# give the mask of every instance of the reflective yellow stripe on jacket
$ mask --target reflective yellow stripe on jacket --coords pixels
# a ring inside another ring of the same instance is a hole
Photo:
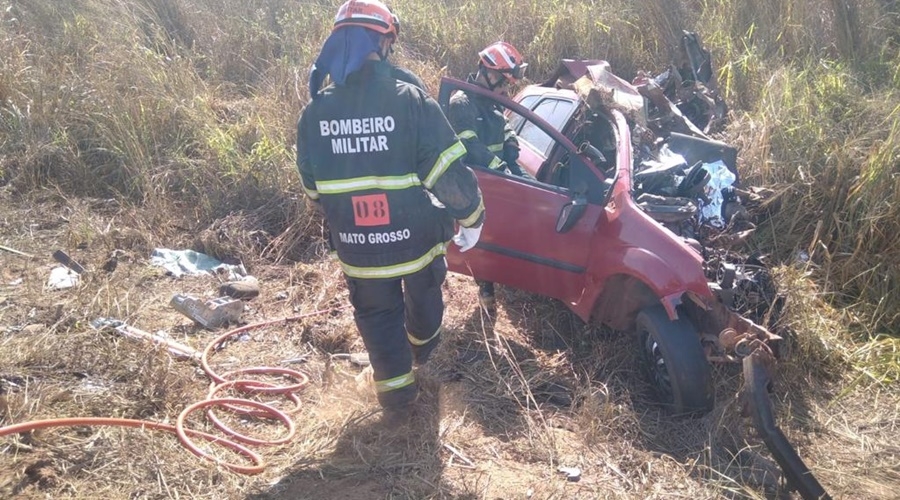
[[[421,185],[421,182],[415,173],[411,173],[406,175],[394,176],[370,176],[346,179],[327,181],[316,181],[316,186],[319,194],[340,194],[372,189],[389,190],[400,190]]]
[[[483,197],[479,202],[478,207],[473,212],[470,216],[465,219],[458,221],[460,225],[468,228],[473,226],[478,220],[481,215],[484,211]]]
[[[425,268],[436,258],[446,253],[446,242],[441,242],[433,247],[424,255],[414,260],[394,265],[378,267],[358,267],[347,264],[342,261],[341,265],[345,274],[354,278],[370,279],[387,278],[394,278],[411,274]]]
[[[455,143],[443,151],[436,161],[434,166],[426,177],[423,182],[426,189],[431,189],[437,181],[450,166],[454,162],[465,156],[466,152],[465,146],[460,141],[456,141]]]

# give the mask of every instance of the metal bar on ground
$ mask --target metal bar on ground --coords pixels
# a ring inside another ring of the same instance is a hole
[[[25,257],[30,258],[35,258],[35,256],[34,255],[19,251],[15,249],[2,245],[0,245],[0,250],[4,250],[4,251]]]
[[[743,373],[745,385],[745,393],[755,426],[762,437],[767,447],[783,470],[791,486],[795,488],[804,500],[832,500],[828,494],[805,464],[791,444],[776,424],[771,400],[768,394],[768,387],[771,380],[767,366],[774,362],[770,354],[757,350],[743,359]]]

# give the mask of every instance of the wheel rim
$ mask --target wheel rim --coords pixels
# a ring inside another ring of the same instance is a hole
[[[674,393],[670,377],[661,348],[659,344],[648,331],[642,331],[644,351],[652,377],[657,389],[666,402],[670,403],[674,402]]]

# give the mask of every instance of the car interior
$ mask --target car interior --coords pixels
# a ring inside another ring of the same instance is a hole
[[[585,196],[589,203],[605,204],[616,173],[616,141],[615,132],[608,117],[582,107],[576,112],[580,115],[569,121],[573,130],[563,130],[566,135],[572,138],[578,150],[570,151],[553,143],[548,152],[548,159],[539,171],[538,180],[552,185],[561,187]],[[599,176],[582,160],[582,155],[589,158],[603,176]]]
[[[559,144],[536,124],[511,110],[504,109],[509,123],[518,136],[521,147],[529,149],[545,160],[534,179],[517,177],[503,172],[493,172],[499,175],[564,191],[583,197],[591,204],[605,204],[615,179],[617,151],[615,130],[609,116],[578,105],[578,101],[554,96],[529,95],[524,97],[519,104],[535,113],[553,127],[572,139],[577,149],[571,151]],[[587,157],[598,169],[600,176],[582,158]]]

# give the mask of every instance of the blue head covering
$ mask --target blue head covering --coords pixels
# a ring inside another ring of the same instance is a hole
[[[333,82],[339,85],[345,84],[347,76],[360,69],[370,54],[378,51],[382,35],[372,30],[359,26],[348,26],[343,28],[333,31],[324,44],[311,70],[309,84],[311,96],[315,98],[326,76],[330,75]]]

